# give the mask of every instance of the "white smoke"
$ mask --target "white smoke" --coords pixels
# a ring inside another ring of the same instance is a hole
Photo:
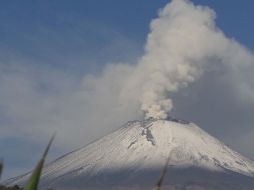
[[[100,75],[86,75],[81,80],[71,73],[63,73],[49,69],[44,70],[22,66],[12,65],[12,67],[0,64],[0,89],[0,110],[6,117],[6,124],[1,128],[0,137],[14,136],[15,131],[18,136],[30,137],[34,136],[38,141],[38,136],[49,136],[49,132],[59,127],[59,141],[62,146],[75,146],[86,143],[112,130],[128,120],[139,119],[143,117],[166,118],[174,106],[171,95],[199,79],[204,74],[215,66],[219,68],[225,68],[230,71],[230,78],[236,83],[242,82],[239,89],[247,93],[249,97],[254,97],[254,85],[247,82],[253,80],[252,72],[248,73],[249,77],[243,79],[243,75],[239,75],[239,70],[248,70],[254,62],[253,54],[237,42],[226,37],[221,30],[216,27],[215,20],[216,14],[206,6],[196,6],[187,0],[174,0],[161,10],[158,17],[151,22],[150,29],[145,47],[145,52],[135,64],[111,64],[106,66]]]
[[[124,91],[136,91],[135,96],[129,98],[137,99],[140,103],[140,109],[144,112],[146,117],[160,118],[165,119],[174,105],[170,97],[170,92],[175,92],[191,83],[199,79],[203,72],[211,66],[212,60],[216,60],[218,64],[224,64],[230,67],[236,67],[249,65],[253,63],[253,55],[235,41],[227,38],[215,25],[215,13],[207,7],[199,6],[194,6],[189,0],[174,0],[159,12],[159,18],[153,20],[150,26],[151,30],[148,36],[147,43],[145,47],[145,53],[138,63],[133,73],[128,80]]]

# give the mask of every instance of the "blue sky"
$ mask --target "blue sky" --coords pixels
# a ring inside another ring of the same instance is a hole
[[[19,53],[23,55],[35,56],[39,59],[57,62],[51,57],[60,56],[67,53],[66,57],[73,56],[75,50],[80,48],[80,52],[88,46],[100,48],[111,40],[112,36],[106,36],[112,34],[117,33],[135,42],[139,46],[143,45],[149,29],[150,19],[156,17],[158,9],[163,7],[169,1],[163,0],[151,1],[115,1],[117,0],[103,1],[94,0],[80,1],[71,2],[67,1],[1,1],[1,33],[1,48],[7,51]],[[206,1],[194,0],[196,4],[207,5],[215,10],[218,17],[217,24],[227,35],[235,38],[250,48],[254,48],[251,36],[254,30],[250,20],[253,16],[253,2],[249,0],[228,2],[226,1]],[[107,31],[99,31],[98,27]],[[47,50],[48,46],[53,49]],[[89,53],[87,49],[84,53]]]
[[[105,64],[117,62],[133,62],[142,54],[147,35],[150,21],[157,16],[159,9],[165,6],[170,1],[164,0],[141,0],[137,1],[109,0],[105,1],[93,0],[84,0],[69,1],[65,0],[25,1],[6,1],[0,1],[0,52],[1,74],[17,69],[25,75],[32,72],[31,80],[39,81],[40,87],[38,97],[51,99],[51,95],[55,98],[55,94],[68,93],[69,89],[75,89],[75,82],[84,75],[92,73],[96,75],[101,72]],[[7,127],[19,125],[24,120],[30,117],[19,114],[10,116],[8,111],[1,103],[0,110],[0,133],[7,135],[0,137],[0,156],[6,160],[4,179],[19,174],[30,169],[34,165],[46,143],[45,135],[38,139],[29,137],[38,133],[25,133],[18,131],[13,131],[13,136]],[[196,4],[207,5],[217,13],[217,26],[228,36],[235,39],[254,52],[254,27],[252,23],[254,2],[250,0],[235,1],[205,0],[192,0]],[[234,135],[221,135],[220,128],[206,129],[239,150],[243,147],[229,139]],[[57,146],[49,158],[52,159],[68,150],[82,146],[77,143],[65,149],[61,146]],[[108,132],[108,129],[101,132],[92,131],[88,142]],[[43,116],[39,111],[36,122],[27,122],[31,125],[36,124]],[[254,155],[246,149],[243,153],[253,159]],[[63,83],[55,78],[56,75],[68,80]],[[47,121],[55,120],[50,116],[46,115]],[[26,101],[19,109],[25,109]],[[29,90],[22,93],[22,97],[26,95]],[[60,85],[64,87],[60,89],[54,87]],[[23,71],[24,65],[30,66]],[[45,133],[50,136],[52,130]],[[36,103],[32,108],[39,108]],[[0,102],[7,101],[1,97]],[[28,124],[25,122],[20,125]]]

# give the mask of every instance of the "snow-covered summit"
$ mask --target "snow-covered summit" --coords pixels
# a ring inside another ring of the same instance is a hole
[[[67,179],[92,179],[106,171],[129,171],[136,172],[144,170],[151,170],[161,168],[164,164],[168,156],[170,156],[170,167],[175,168],[183,168],[194,167],[219,172],[231,172],[251,177],[254,177],[254,163],[250,160],[242,156],[228,147],[193,123],[182,120],[172,119],[166,120],[149,119],[142,121],[133,121],[129,122],[119,129],[112,133],[82,148],[63,156],[62,157],[47,165],[43,171],[42,180],[42,184],[49,184],[57,186]],[[25,175],[8,181],[9,184],[25,182],[30,174]]]

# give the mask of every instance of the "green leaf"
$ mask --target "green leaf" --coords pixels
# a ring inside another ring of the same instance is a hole
[[[0,180],[1,178],[3,167],[3,162],[4,161],[0,160]]]
[[[164,166],[163,171],[162,169],[161,174],[156,184],[153,189],[154,190],[160,190],[162,185],[162,183],[165,177],[169,163],[170,159],[170,155],[169,155]]]
[[[40,178],[40,177],[44,163],[45,160],[50,147],[54,139],[55,135],[55,133],[50,140],[47,147],[46,148],[42,157],[37,164],[36,168],[35,168],[30,177],[29,180],[26,185],[24,189],[25,190],[37,190]]]

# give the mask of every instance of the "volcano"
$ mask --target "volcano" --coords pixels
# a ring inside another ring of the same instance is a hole
[[[112,133],[82,148],[69,153],[46,165],[43,171],[40,186],[41,188],[66,189],[71,190],[78,189],[151,189],[156,182],[167,159],[169,157],[168,171],[163,184],[164,189],[173,188],[177,190],[200,190],[204,189],[215,190],[224,190],[228,189],[235,190],[254,190],[254,162],[234,151],[220,141],[213,137],[193,123],[182,120],[172,119],[168,120],[149,119],[141,121],[132,121],[127,123],[119,129]],[[19,184],[22,185],[29,179],[30,172],[21,176],[5,181],[7,185]]]

